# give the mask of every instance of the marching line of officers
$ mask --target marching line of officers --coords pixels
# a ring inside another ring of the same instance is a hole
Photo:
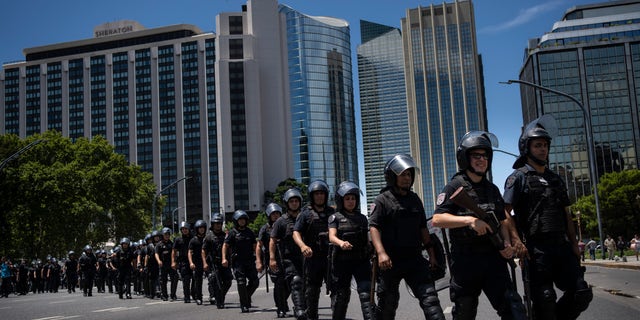
[[[288,300],[293,304],[293,316],[298,320],[318,320],[318,301],[324,285],[331,298],[332,320],[345,319],[351,294],[351,280],[355,281],[363,319],[394,319],[399,302],[399,284],[403,279],[418,301],[426,320],[445,319],[434,282],[444,276],[445,262],[444,249],[451,276],[449,287],[454,319],[476,319],[479,295],[484,292],[500,319],[576,319],[588,306],[594,295],[584,279],[565,183],[547,165],[555,120],[545,115],[526,126],[519,140],[520,156],[513,165],[514,171],[506,180],[504,198],[496,186],[487,179],[497,141],[495,135],[482,131],[470,131],[460,140],[456,153],[459,170],[438,196],[432,222],[434,227],[442,229],[446,247],[429,230],[423,203],[412,188],[419,170],[410,155],[397,154],[385,164],[384,175],[387,185],[375,199],[368,219],[360,210],[360,188],[352,182],[346,181],[337,186],[335,196],[336,208],[328,206],[329,186],[322,180],[313,181],[308,188],[308,204],[304,205],[301,192],[293,187],[283,194],[284,208],[273,202],[266,207],[267,222],[256,235],[248,228],[249,216],[240,209],[233,214],[233,227],[225,233],[223,215],[215,213],[208,232],[205,220],[195,221],[193,236],[188,222],[180,225],[180,236],[171,241],[171,229],[156,230],[134,246],[124,237],[108,259],[102,250],[95,256],[87,245],[79,260],[71,251],[65,267],[69,291],[75,290],[76,277],[80,276],[84,296],[92,296],[93,278],[98,274],[97,289],[104,293],[104,279],[113,279],[120,298],[131,299],[131,282],[135,293],[175,301],[178,279],[183,282],[183,302],[203,304],[202,288],[204,275],[208,277],[209,302],[221,309],[225,307],[225,297],[235,278],[242,313],[250,312],[252,296],[258,287],[258,274],[265,271],[273,285],[273,296],[278,318],[287,317],[290,310]],[[524,303],[516,289],[513,258],[519,258],[525,289]],[[472,203],[460,201],[463,193]],[[555,289],[563,294],[558,300]],[[112,271],[118,277],[108,277]]]

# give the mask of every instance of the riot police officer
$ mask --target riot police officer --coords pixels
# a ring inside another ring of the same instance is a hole
[[[486,178],[491,167],[493,152],[492,147],[497,147],[498,139],[491,133],[480,131],[471,131],[463,136],[457,148],[456,155],[459,170],[438,196],[432,223],[434,227],[448,228],[451,242],[451,269],[450,294],[454,307],[452,313],[454,319],[476,319],[479,294],[483,291],[501,319],[525,319],[525,311],[520,298],[512,287],[506,259],[512,259],[515,252],[511,244],[509,224],[505,223],[499,228],[500,237],[496,239],[504,242],[497,248],[491,237],[496,237],[488,223],[480,217],[474,216],[473,212],[455,204],[449,197],[461,187],[478,206],[499,222],[503,222],[509,218],[505,213],[503,200],[498,188]]]
[[[354,182],[344,181],[338,187],[334,197],[338,211],[329,218],[329,240],[333,246],[330,250],[331,278],[331,297],[333,313],[332,320],[339,320],[345,319],[348,305],[351,294],[351,277],[355,278],[358,295],[364,320],[375,319],[375,306],[372,306],[370,294],[371,286],[371,277],[370,248],[368,238],[368,222],[366,217],[360,213],[360,189]]]
[[[422,247],[426,247],[430,257],[436,257],[429,233],[423,203],[415,193],[411,191],[416,175],[417,167],[414,161],[408,154],[397,154],[385,163],[384,174],[387,185],[375,199],[369,222],[371,239],[376,252],[378,266],[380,270],[378,277],[378,306],[380,310],[379,319],[394,319],[399,300],[399,283],[403,279],[412,290],[414,295],[419,301],[422,310],[426,319],[445,319],[435,288],[434,282],[429,272],[424,272],[431,268],[436,269],[438,262],[433,258],[428,261],[421,255]]]
[[[297,320],[307,320],[306,305],[304,297],[304,281],[302,277],[302,254],[299,247],[295,243],[293,237],[295,222],[300,213],[302,198],[301,192],[294,188],[290,188],[284,193],[283,200],[286,206],[286,213],[279,218],[274,224],[269,245],[270,260],[269,265],[270,269],[280,274],[279,279],[283,283],[280,285],[284,288],[281,299],[286,300],[290,294],[291,296],[294,308],[294,315]]]
[[[180,274],[182,280],[184,300],[185,303],[190,303],[190,299],[193,279],[193,273],[189,265],[188,253],[189,249],[189,243],[191,239],[190,228],[189,222],[182,221],[180,225],[181,236],[175,239],[172,254],[172,268]]]
[[[171,236],[171,229],[164,227],[162,230],[162,239],[156,246],[155,258],[159,266],[160,274],[160,283],[162,299],[164,301],[168,301],[169,295],[167,288],[168,281],[170,280],[171,284],[171,301],[175,301],[177,299],[176,295],[177,287],[177,276],[175,272],[171,267],[171,256],[173,247],[173,243],[170,238]]]
[[[249,218],[248,214],[242,210],[234,211],[233,220],[234,227],[227,233],[222,250],[222,266],[232,268],[237,284],[241,308],[241,312],[245,313],[250,311],[251,303],[251,297],[259,285],[254,255],[256,243],[256,237],[254,232],[248,228]]]
[[[108,276],[107,259],[105,250],[96,250],[97,261],[98,260],[97,264],[96,285],[98,293],[105,293],[105,286],[106,280]]]
[[[224,219],[221,213],[216,213],[212,216],[210,229],[212,232],[206,236],[202,248],[202,259],[204,262],[204,270],[210,272],[208,283],[208,287],[210,296],[209,300],[211,304],[216,304],[218,309],[223,309],[225,305],[225,298],[228,291],[230,289],[233,276],[230,268],[222,266],[222,250],[226,234],[223,228]]]
[[[584,269],[580,267],[580,253],[570,210],[570,202],[565,184],[559,175],[551,171],[547,166],[552,133],[556,127],[553,117],[545,115],[527,124],[518,141],[520,156],[513,165],[514,171],[506,180],[504,191],[505,206],[508,213],[513,209],[515,222],[528,253],[533,253],[529,269],[531,294],[534,314],[537,319],[576,319],[588,306],[593,297],[592,290],[584,280]],[[554,285],[564,293],[558,301]],[[527,263],[530,259],[526,252],[520,255]]]
[[[255,253],[256,257],[256,268],[258,272],[262,272],[266,268],[266,276],[270,277],[274,285],[273,294],[275,304],[278,317],[285,317],[289,309],[286,297],[283,297],[283,293],[287,291],[283,286],[284,282],[279,279],[279,274],[273,271],[268,268],[270,252],[269,251],[269,244],[271,231],[272,231],[274,222],[282,215],[282,209],[277,203],[271,203],[267,205],[265,212],[268,220],[261,228],[258,233],[258,239]]]
[[[82,274],[83,279],[82,284],[83,296],[92,296],[92,291],[94,279],[96,272],[96,268],[97,260],[90,245],[86,245],[84,248],[84,253],[79,260],[78,264],[79,266],[79,270]]]
[[[117,290],[120,299],[123,299],[123,295],[126,296],[126,299],[131,299],[131,275],[134,269],[134,254],[133,249],[131,246],[129,238],[123,237],[120,241],[120,249],[116,254],[119,261],[118,267],[118,290]]]
[[[318,319],[318,305],[321,288],[323,280],[328,283],[326,278],[327,272],[327,260],[329,244],[328,233],[328,218],[334,214],[334,209],[328,205],[329,188],[325,181],[319,180],[315,180],[309,184],[308,190],[309,204],[303,208],[301,214],[296,220],[293,237],[296,243],[299,247],[305,259],[304,264],[305,294],[305,298],[307,305],[307,317],[312,320]]]
[[[158,286],[159,274],[159,264],[157,260],[155,255],[156,251],[156,247],[160,241],[160,233],[157,229],[151,232],[151,242],[147,246],[145,261],[145,268],[147,272],[147,277],[148,287],[149,291],[147,293],[149,299],[154,299],[158,293],[157,290]]]
[[[78,266],[78,261],[76,257],[75,252],[71,250],[68,253],[68,259],[65,263],[64,269],[66,277],[67,283],[67,289],[69,294],[73,292],[75,293],[75,289],[78,282],[78,272],[77,274]]]
[[[194,226],[196,233],[196,235],[190,240],[188,249],[188,257],[190,268],[193,271],[195,282],[192,288],[192,295],[196,301],[196,305],[202,305],[202,294],[203,272],[203,263],[201,249],[202,251],[202,244],[206,235],[207,223],[203,220],[197,220]]]

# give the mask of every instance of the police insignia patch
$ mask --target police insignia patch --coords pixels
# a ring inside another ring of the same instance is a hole
[[[444,202],[446,198],[446,194],[445,193],[441,193],[437,196],[437,200],[436,205],[440,205]]]
[[[335,220],[335,215],[331,215],[328,222],[331,223]]]
[[[513,176],[509,176],[506,182],[506,186],[507,188],[511,188],[515,182],[516,178],[516,177],[512,175]]]

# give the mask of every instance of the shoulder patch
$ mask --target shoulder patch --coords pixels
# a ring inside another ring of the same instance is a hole
[[[328,222],[331,223],[335,220],[336,216],[335,218],[335,215],[331,215],[329,218]]]
[[[516,179],[515,175],[510,175],[512,176],[509,176],[506,182],[506,186],[507,188],[511,188],[515,182],[516,180]]]
[[[375,203],[372,203],[369,207],[369,214],[373,213],[373,211],[374,211],[376,207]]]
[[[444,202],[446,198],[446,194],[445,193],[441,193],[437,196],[437,200],[436,205],[440,205]]]

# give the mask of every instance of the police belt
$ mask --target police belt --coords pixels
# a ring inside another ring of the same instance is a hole
[[[566,234],[557,232],[547,232],[545,233],[540,233],[527,237],[527,242],[531,244],[546,245],[556,245],[569,244],[567,239]]]

